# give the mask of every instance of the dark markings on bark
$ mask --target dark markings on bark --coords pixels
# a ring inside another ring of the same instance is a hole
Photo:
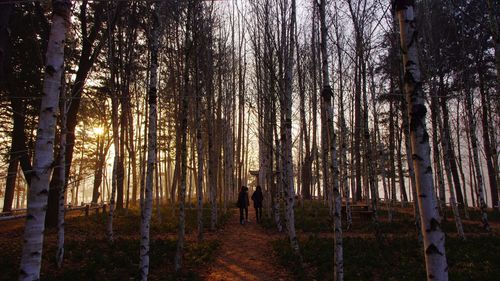
[[[412,154],[412,159],[415,160],[422,161],[423,159],[417,154]]]
[[[333,97],[333,92],[331,88],[331,86],[327,85],[323,88],[321,95],[324,100],[328,103],[330,102],[332,97]]]
[[[425,172],[426,174],[431,173],[432,173],[432,167],[430,166],[428,166]]]
[[[56,71],[56,69],[51,65],[47,65],[45,71],[46,69],[46,73],[51,76],[53,76]]]
[[[443,256],[443,253],[439,251],[437,247],[433,244],[432,244],[428,247],[427,248],[425,252],[428,255],[433,255],[437,254]]]
[[[46,189],[44,189],[40,191],[37,195],[47,195],[48,194],[48,190]]]
[[[430,222],[430,229],[427,230],[427,232],[430,232],[435,231],[440,228],[440,224],[439,221],[438,221],[434,218],[432,218]]]

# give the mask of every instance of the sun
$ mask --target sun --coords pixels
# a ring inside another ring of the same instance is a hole
[[[103,135],[104,133],[104,129],[101,127],[94,127],[93,129],[93,133],[98,136]]]

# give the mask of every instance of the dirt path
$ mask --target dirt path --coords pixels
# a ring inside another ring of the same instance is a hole
[[[293,280],[291,274],[278,264],[277,258],[273,252],[271,242],[281,236],[269,234],[255,221],[255,211],[250,206],[249,211],[249,216],[250,222],[245,222],[244,226],[239,224],[239,212],[233,211],[232,217],[226,224],[217,237],[221,244],[220,249],[214,261],[203,276],[203,280],[212,281],[225,281],[234,280],[249,281],[257,280],[261,281],[272,280]]]

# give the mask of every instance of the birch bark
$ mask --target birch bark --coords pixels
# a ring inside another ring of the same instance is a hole
[[[481,212],[481,219],[483,226],[485,230],[490,231],[491,229],[488,220],[486,211],[487,207],[484,194],[484,184],[480,165],[478,149],[478,142],[476,134],[476,123],[473,114],[473,110],[472,106],[473,102],[472,92],[468,91],[465,98],[465,103],[468,115],[468,119],[470,135],[470,141],[472,148],[474,166],[477,172],[476,176],[477,180],[476,192]]]
[[[19,280],[39,280],[41,263],[45,224],[45,218],[49,189],[50,175],[54,165],[53,161],[54,157],[53,153],[59,97],[61,86],[61,78],[63,74],[64,48],[66,33],[70,26],[71,0],[53,0],[53,9],[52,23],[47,50],[44,82],[36,141],[33,168],[33,173],[28,200],[28,208],[24,234],[24,244],[21,258]]]
[[[185,44],[184,71],[183,76],[184,82],[181,100],[180,117],[180,130],[181,136],[180,141],[181,141],[179,149],[180,151],[180,176],[179,205],[179,222],[176,252],[174,263],[176,273],[182,269],[182,262],[184,249],[185,231],[185,207],[186,187],[187,165],[187,147],[188,105],[188,87],[190,79],[189,80],[190,59],[192,44],[192,15],[195,4],[195,0],[190,0],[188,6],[186,25]]]
[[[333,217],[334,235],[334,280],[339,281],[343,280],[343,253],[342,234],[341,211],[341,198],[339,184],[339,171],[336,146],[336,135],[334,131],[333,120],[333,109],[332,105],[333,97],[333,92],[330,86],[328,67],[327,37],[328,31],[326,21],[326,0],[321,0],[319,8],[320,16],[320,25],[321,39],[320,46],[322,57],[322,65],[323,87],[321,95],[325,114],[323,120],[322,130],[326,129],[325,135],[327,141],[323,145],[327,144],[327,150],[323,149],[327,160],[329,154],[329,169],[323,169],[332,174],[332,186],[325,186],[329,191],[329,199],[333,204],[331,207]],[[326,173],[323,177],[328,178],[330,174]],[[323,165],[328,166],[328,160]]]
[[[285,200],[285,205],[287,228],[291,246],[295,253],[300,256],[298,240],[296,235],[295,226],[295,216],[294,212],[295,196],[293,173],[292,142],[292,92],[295,43],[296,9],[296,4],[295,0],[291,0],[291,8],[289,32],[288,52],[286,52],[285,72],[284,81],[284,90],[281,102],[282,107],[281,108],[281,132],[283,155],[283,172],[282,181]]]
[[[152,16],[152,27],[150,33],[150,62],[148,100],[149,111],[148,134],[148,148],[145,189],[144,198],[144,202],[141,206],[141,230],[140,253],[140,270],[141,280],[146,281],[148,277],[150,262],[149,258],[150,240],[150,223],[152,214],[153,196],[153,190],[154,174],[157,161],[157,95],[158,73],[158,50],[160,31],[160,6],[159,2],[155,2],[153,7]]]
[[[422,232],[424,236],[424,250],[427,275],[427,280],[448,280],[448,268],[446,258],[444,234],[440,227],[441,219],[439,216],[436,204],[432,197],[433,183],[430,156],[429,136],[426,129],[425,122],[425,117],[427,110],[425,104],[425,97],[422,89],[421,78],[416,40],[416,21],[414,9],[414,2],[406,0],[394,0],[393,7],[399,20],[401,49],[403,54],[403,60],[405,79],[405,92],[407,99],[410,124],[410,136],[412,156],[415,170],[415,176],[419,203],[421,210]]]

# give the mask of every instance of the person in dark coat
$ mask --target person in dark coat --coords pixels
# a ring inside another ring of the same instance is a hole
[[[263,196],[261,188],[261,186],[257,186],[256,189],[252,195],[251,198],[253,201],[254,206],[256,214],[256,218],[257,222],[261,222],[262,216],[262,206]]]
[[[237,206],[239,208],[240,214],[240,224],[244,224],[245,219],[247,220],[248,222],[248,208],[249,204],[248,189],[246,186],[242,186],[239,193],[238,197]],[[244,211],[245,213],[245,218],[244,220],[244,215],[243,217]]]

